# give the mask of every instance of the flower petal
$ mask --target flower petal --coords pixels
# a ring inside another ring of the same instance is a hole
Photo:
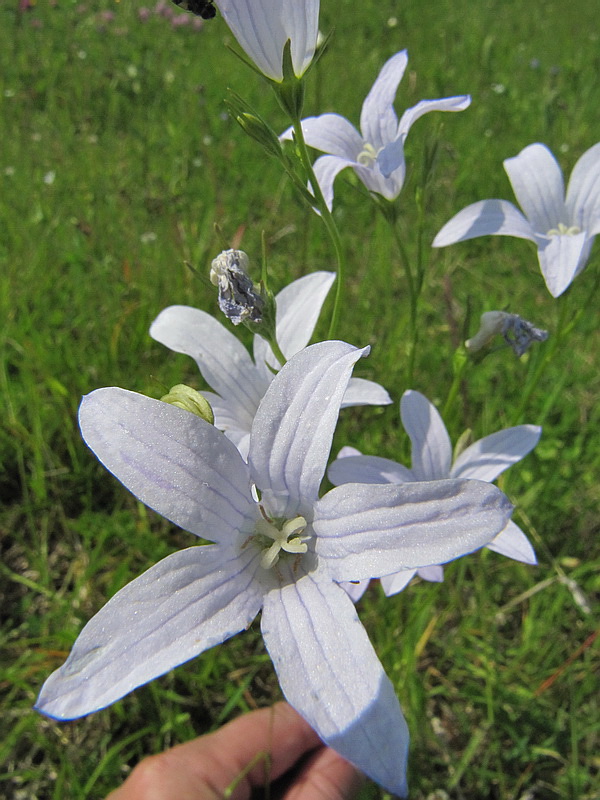
[[[342,582],[339,584],[345,591],[354,603],[358,602],[361,598],[369,586],[370,582],[369,578],[361,581],[349,582]]]
[[[600,233],[600,143],[597,143],[583,154],[575,165],[570,178],[567,191],[566,202],[568,217],[567,224],[576,225],[590,236]]]
[[[398,463],[388,459],[374,456],[355,455],[343,456],[340,451],[340,456],[331,464],[328,470],[328,477],[332,484],[337,485],[349,483],[382,484],[397,484],[407,482],[412,482],[416,480],[411,470]]]
[[[281,19],[286,39],[291,39],[291,55],[295,77],[301,77],[308,67],[313,59],[317,44],[320,0],[283,0],[281,11]],[[276,7],[280,6],[281,2],[276,2]]]
[[[221,396],[228,405],[234,418],[238,420],[239,425],[249,431],[255,412],[268,384],[257,370],[248,352],[241,342],[212,316],[198,309],[185,306],[171,306],[162,311],[150,326],[150,336],[174,351],[191,356],[197,363],[201,373],[210,387]],[[217,426],[222,427],[217,419]]]
[[[385,63],[367,96],[362,107],[360,122],[360,126],[363,139],[377,150],[395,138],[398,124],[393,105],[399,84],[404,74],[408,61],[407,51],[403,50],[395,54]]]
[[[423,115],[432,111],[443,111],[452,112],[461,111],[467,108],[472,101],[469,95],[429,100],[423,100],[404,112],[397,127],[397,131],[383,140],[383,148],[376,159],[383,176],[387,178],[404,163],[404,154],[403,150],[405,141],[411,126]]]
[[[433,247],[441,247],[485,235],[504,235],[527,239],[538,243],[534,230],[526,218],[519,212],[515,206],[507,201],[494,199],[475,202],[460,211],[443,226],[436,236],[432,244]]]
[[[471,103],[471,97],[468,95],[460,95],[451,97],[427,100],[422,100],[414,106],[405,110],[399,122],[397,136],[403,135],[407,135],[412,125],[420,118],[424,115],[433,111],[448,112],[457,112],[467,109]]]
[[[175,553],[161,561],[118,592],[84,627],[64,665],[50,676],[42,688],[36,707],[43,713],[58,719],[73,719],[105,707],[134,689],[228,638],[247,627],[259,611],[262,601],[262,588],[253,578],[259,556],[250,552],[238,558],[213,546],[196,546]]]
[[[417,573],[417,569],[407,569],[405,570],[401,570],[391,575],[381,577],[381,584],[385,594],[388,597],[392,596],[402,591],[410,582]]]
[[[352,377],[349,382],[342,403],[342,408],[354,406],[373,405],[388,405],[393,402],[386,389],[378,383],[369,380]]]
[[[451,471],[451,478],[472,478],[490,482],[495,480],[502,472],[513,464],[519,461],[533,449],[539,441],[542,430],[540,426],[530,425],[521,425],[499,431],[477,441],[463,451],[456,460]]]
[[[338,114],[329,113],[313,117],[308,117],[302,120],[302,129],[306,144],[313,148],[328,154],[337,156],[355,162],[363,146],[362,138],[354,126],[345,118]],[[289,128],[279,138],[284,139],[293,139],[293,128]]]
[[[240,531],[252,524],[256,514],[256,506],[252,499],[248,469],[234,446],[213,426],[193,414],[163,402],[117,388],[98,389],[82,399],[79,421],[83,438],[102,463],[140,500],[182,528],[206,539],[227,544],[237,539]]]
[[[408,744],[408,730],[392,685],[386,676],[350,599],[341,587],[332,583],[316,581],[309,575],[265,596],[261,625],[264,640],[275,667],[284,696],[328,745],[389,791],[401,795],[406,795],[406,763]]]
[[[330,155],[326,155],[319,157],[313,166],[313,170],[327,206],[331,211],[332,207],[334,194],[333,184],[339,172],[348,167],[355,167],[354,161]]]
[[[554,156],[546,146],[536,143],[523,149],[517,156],[505,160],[504,165],[515,195],[534,231],[545,235],[551,229],[556,228],[558,224],[567,222],[563,179],[561,170]]]
[[[279,511],[281,515],[298,513],[300,499],[317,499],[320,484],[324,474],[342,399],[355,362],[368,353],[368,347],[361,350],[343,342],[320,342],[303,350],[286,363],[271,384],[257,411],[252,428],[249,457],[253,477],[258,488],[282,496],[285,505],[289,499],[292,503]]]
[[[294,72],[297,77],[301,76],[311,62],[316,46],[318,27],[319,0],[255,0],[215,0],[216,4],[239,44],[265,76],[279,82],[283,79],[282,63],[284,46],[287,40],[291,39],[291,53]]]
[[[445,426],[435,406],[428,401],[426,397],[417,391],[410,390],[405,392],[401,400],[400,411],[403,425],[410,438],[412,446],[412,472],[415,480],[436,480],[449,477],[452,455],[452,446]]]
[[[587,238],[586,233],[582,232],[574,235],[556,235],[542,239],[538,245],[538,257],[542,273],[548,289],[553,297],[558,297],[566,290],[576,275],[585,265],[591,246],[591,240]]]
[[[335,273],[322,271],[309,274],[289,284],[276,295],[276,333],[277,341],[285,357],[289,359],[307,345],[313,333],[327,295],[336,277]],[[266,340],[258,334],[254,336],[254,356],[257,368],[267,369],[268,383],[272,380],[273,374],[265,364],[279,370],[280,365]]]
[[[537,564],[537,559],[531,543],[523,531],[511,520],[505,528],[485,547],[507,557],[524,563],[533,565]]]
[[[335,581],[349,581],[388,575],[399,570],[441,564],[488,544],[507,524],[513,506],[495,486],[475,480],[461,481],[448,479],[440,481],[406,483],[401,485],[345,484],[330,491],[315,504],[313,528],[317,538],[315,548],[318,557],[326,562],[327,569]]]

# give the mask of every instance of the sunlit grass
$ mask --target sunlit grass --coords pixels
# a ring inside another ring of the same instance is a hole
[[[29,799],[102,798],[142,756],[202,732],[279,695],[257,626],[85,720],[59,725],[30,710],[42,682],[63,661],[82,625],[127,581],[170,552],[194,541],[136,503],[93,458],[80,439],[75,417],[80,396],[99,386],[118,385],[156,396],[178,381],[202,387],[193,361],[168,352],[148,337],[149,323],[169,303],[187,303],[217,311],[212,292],[183,265],[187,260],[204,275],[209,261],[223,246],[215,222],[227,243],[238,243],[258,262],[264,231],[275,290],[309,270],[333,268],[333,255],[318,218],[303,209],[278,171],[226,116],[222,101],[230,85],[256,105],[275,127],[286,125],[272,95],[223,48],[232,39],[219,19],[196,31],[155,15],[142,24],[136,4],[45,2],[22,16],[14,3],[0,5],[0,168],[1,458],[0,677],[3,705],[0,741],[0,796]],[[374,586],[361,603],[360,612],[404,706],[412,734],[410,797],[493,798],[595,798],[599,792],[598,641],[593,639],[600,582],[598,548],[598,331],[593,291],[598,278],[597,251],[564,298],[571,312],[592,303],[544,376],[523,415],[525,422],[544,421],[544,437],[534,453],[507,473],[501,485],[518,505],[517,519],[537,548],[539,567],[525,567],[486,551],[449,566],[444,585],[414,585],[390,601]],[[400,200],[406,248],[415,252],[415,202],[424,154],[437,143],[438,153],[426,200],[425,243],[461,207],[480,198],[513,196],[501,162],[535,140],[548,144],[568,174],[579,155],[598,140],[600,99],[597,20],[590,3],[575,0],[567,15],[559,4],[506,2],[411,4],[323,0],[322,29],[336,28],[330,49],[310,78],[306,114],[335,110],[357,123],[362,101],[386,57],[407,46],[410,66],[398,94],[398,110],[422,99],[470,92],[474,103],[462,114],[428,116],[414,125],[407,142],[408,180]],[[404,386],[406,290],[390,233],[348,175],[336,183],[336,216],[349,256],[348,310],[341,319],[339,337],[374,348],[357,373],[384,383],[397,401],[389,408],[345,410],[335,442],[393,458],[408,456],[396,403],[408,387],[443,405],[452,377],[452,352],[484,310],[505,307],[553,333],[558,307],[544,287],[532,244],[512,239],[486,238],[431,252],[414,386]],[[541,357],[542,348],[519,360],[503,348],[472,369],[448,424],[454,441],[469,426],[475,439],[511,424],[531,363]],[[365,796],[384,796],[371,786]]]

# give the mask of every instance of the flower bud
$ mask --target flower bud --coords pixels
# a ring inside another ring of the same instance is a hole
[[[247,255],[242,251],[230,249],[222,252],[212,262],[210,274],[210,280],[219,289],[219,307],[235,326],[242,322],[261,323],[265,302],[261,294],[256,292],[252,281],[248,274],[249,260]]]
[[[490,311],[482,314],[480,328],[476,335],[465,342],[465,347],[472,353],[479,351],[496,335],[501,334],[506,342],[513,350],[518,357],[524,354],[531,344],[535,341],[545,341],[548,337],[548,332],[537,328],[531,323],[516,314],[500,311]]]
[[[203,395],[189,386],[184,384],[179,384],[174,386],[170,389],[169,393],[160,398],[162,402],[170,404],[194,414],[200,417],[210,424],[214,424],[214,415],[211,406]]]

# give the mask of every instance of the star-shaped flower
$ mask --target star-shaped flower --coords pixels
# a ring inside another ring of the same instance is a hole
[[[171,306],[161,312],[150,328],[150,336],[176,352],[187,354],[195,359],[204,378],[214,392],[204,392],[214,411],[215,423],[238,447],[243,456],[247,455],[252,423],[259,404],[280,365],[266,341],[259,335],[254,335],[254,361],[238,339],[212,316],[195,308],[184,306]],[[335,273],[316,271],[291,283],[277,294],[276,331],[277,341],[283,354],[289,358],[306,346],[313,332],[326,296],[335,279]],[[386,390],[378,384],[364,379],[351,378],[341,407],[360,405],[386,405],[392,402]]]
[[[330,467],[327,475],[334,485],[358,482],[376,484],[386,483],[399,484],[409,482],[463,478],[491,482],[508,467],[520,460],[536,446],[541,434],[541,427],[532,425],[522,425],[502,430],[478,441],[467,447],[452,463],[452,446],[445,426],[435,406],[417,391],[406,391],[400,403],[401,420],[412,444],[412,469],[385,458],[363,455],[354,448],[345,447]],[[527,537],[514,522],[510,522],[486,547],[508,557],[529,564],[537,563],[534,551]],[[402,591],[416,574],[428,581],[443,581],[443,570],[441,566],[427,566],[419,569],[404,570],[388,575],[380,580],[387,596]],[[369,581],[346,587],[354,600],[360,598]]]
[[[330,113],[302,120],[302,128],[307,144],[328,154],[317,159],[314,165],[315,176],[330,210],[333,202],[333,184],[338,172],[347,167],[352,167],[360,179],[370,191],[381,195],[389,200],[395,199],[401,191],[405,177],[404,142],[413,123],[429,111],[462,111],[470,105],[470,96],[464,96],[422,101],[405,111],[399,121],[393,105],[398,86],[404,74],[408,61],[407,51],[401,51],[390,58],[383,67],[363,104],[360,120],[360,133],[345,117]],[[292,139],[292,128],[281,134],[284,139]]]
[[[367,353],[342,342],[323,342],[301,351],[283,367],[266,392],[253,421],[248,464],[225,436],[203,419],[173,406],[118,388],[99,389],[83,399],[79,423],[85,440],[105,466],[142,501],[184,529],[217,544],[194,546],[170,555],[117,593],[84,628],[64,665],[47,679],[36,705],[41,712],[59,719],[75,718],[103,708],[139,686],[249,627],[261,609],[261,631],[285,696],[325,742],[392,793],[404,794],[408,733],[399,703],[350,600],[338,582],[382,575],[392,569],[415,568],[452,559],[487,543],[504,527],[512,508],[498,488],[476,481],[449,481],[377,486],[341,486],[318,498],[341,401],[355,361]]]
[[[283,81],[283,53],[287,40],[291,42],[291,56],[294,73],[297,78],[301,77],[311,63],[316,47],[318,32],[319,0],[213,0],[241,47],[265,76],[277,82]]]
[[[548,289],[555,298],[561,295],[587,264],[595,235],[600,232],[600,142],[581,155],[572,172],[566,195],[560,166],[548,148],[537,142],[523,149],[517,156],[504,161],[504,166],[516,197],[524,214],[508,201],[493,199],[477,202],[465,208],[444,225],[433,241],[433,247],[440,247],[480,236],[494,234],[528,239],[536,244],[541,270]]]

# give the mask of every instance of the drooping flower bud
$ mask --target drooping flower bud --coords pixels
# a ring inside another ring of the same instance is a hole
[[[537,328],[531,323],[516,314],[500,311],[488,311],[481,315],[480,328],[475,336],[465,342],[465,347],[472,353],[479,351],[490,342],[495,335],[501,334],[506,342],[519,357],[524,354],[531,344],[535,341],[545,341],[548,337],[548,332]]]
[[[210,424],[214,424],[214,415],[211,407],[207,400],[201,393],[189,386],[184,384],[179,384],[172,387],[168,393],[161,398],[161,401],[178,407],[200,417]]]
[[[246,321],[260,324],[262,320],[265,302],[263,296],[255,290],[254,284],[248,274],[249,260],[247,254],[239,250],[230,249],[222,252],[212,262],[210,274],[210,281],[219,289],[219,307],[235,326]]]

